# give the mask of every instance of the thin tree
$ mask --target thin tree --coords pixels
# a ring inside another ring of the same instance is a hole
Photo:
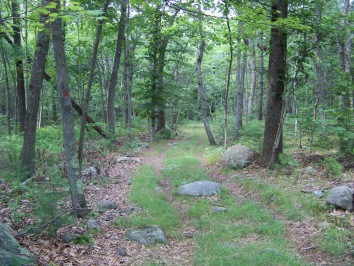
[[[95,41],[93,48],[92,57],[91,56],[90,70],[88,80],[87,88],[84,100],[82,106],[82,114],[81,121],[80,136],[79,143],[78,156],[80,167],[80,171],[81,173],[82,163],[83,151],[84,141],[85,129],[86,125],[87,113],[91,91],[96,63],[98,48],[100,42],[102,29],[103,25],[103,18],[101,18],[98,23],[96,34]],[[102,11],[102,16],[104,16],[107,10],[110,1],[109,0],[105,0],[105,2]]]
[[[115,134],[115,125],[116,119],[115,104],[115,96],[116,86],[118,75],[123,45],[124,35],[126,20],[126,15],[128,0],[122,0],[121,7],[121,13],[120,17],[118,34],[114,60],[112,72],[110,80],[108,93],[107,110],[107,114],[108,126],[111,134]]]
[[[287,41],[287,32],[279,26],[275,25],[271,28],[270,43],[270,48],[268,74],[267,98],[266,107],[264,137],[262,156],[262,162],[270,168],[274,168],[275,163],[279,161],[279,154],[283,151],[282,140],[282,116],[284,108],[284,98],[286,78],[286,63]],[[287,18],[288,1],[284,0],[273,0],[271,7],[271,19],[274,23],[280,18]]]
[[[42,89],[42,85],[45,67],[45,61],[48,53],[50,40],[48,15],[40,14],[40,22],[44,27],[38,32],[36,40],[36,46],[32,64],[31,75],[27,98],[27,106],[24,129],[24,140],[20,157],[22,165],[27,169],[29,175],[33,175],[35,172],[35,153],[36,133],[40,99]],[[48,3],[48,0],[43,0],[43,7]]]
[[[201,69],[205,45],[205,38],[202,26],[202,22],[200,18],[199,25],[199,31],[201,39],[199,47],[199,52],[196,65],[196,68],[198,80],[198,87],[201,104],[201,114],[204,126],[209,142],[210,145],[216,145],[216,143],[211,131],[208,120],[207,115],[207,106],[204,88],[203,82],[202,71],[202,67]]]
[[[58,91],[62,115],[63,133],[64,154],[66,171],[70,188],[73,212],[74,212],[76,216],[80,217],[86,214],[87,212],[86,202],[84,194],[83,183],[80,177],[79,164],[74,134],[74,128],[73,115],[71,103],[71,99],[69,93],[69,83],[64,46],[62,20],[59,13],[60,9],[60,0],[56,0],[56,7],[54,11],[59,15],[51,25],[52,31],[52,38],[55,61],[57,84]]]

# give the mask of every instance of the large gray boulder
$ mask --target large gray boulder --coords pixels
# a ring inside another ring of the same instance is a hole
[[[208,181],[197,181],[192,183],[186,184],[181,186],[177,192],[177,195],[194,196],[194,197],[203,196],[212,196],[220,193],[221,191],[221,184],[219,183]]]
[[[17,241],[11,234],[9,230],[5,225],[0,223],[0,265],[21,265],[19,266],[35,265],[35,256],[29,252],[26,248],[21,247]]]
[[[125,235],[127,238],[142,244],[154,245],[158,243],[167,244],[168,244],[168,241],[160,227],[156,225],[152,225],[154,226],[147,226],[135,229],[128,231]]]
[[[345,210],[349,210],[352,209],[353,192],[349,187],[345,186],[337,186],[339,187],[332,188],[329,195],[326,199],[326,204],[330,205],[334,205],[336,208],[340,208]]]
[[[255,161],[258,155],[258,153],[247,147],[242,145],[234,145],[227,149],[222,158],[222,165],[225,167],[233,169],[243,168]]]

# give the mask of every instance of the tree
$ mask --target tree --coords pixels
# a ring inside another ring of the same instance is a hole
[[[37,122],[42,84],[44,73],[46,57],[48,53],[50,37],[49,32],[49,24],[47,15],[41,14],[40,17],[41,17],[40,21],[43,26],[39,31],[37,35],[36,46],[33,61],[27,99],[27,108],[25,117],[24,132],[24,140],[20,157],[22,165],[27,169],[30,175],[35,174],[35,150],[36,136]],[[43,0],[44,7],[48,2],[47,0]]]
[[[119,27],[116,47],[113,68],[109,85],[108,97],[107,110],[107,117],[109,129],[111,134],[115,134],[115,122],[116,118],[115,105],[115,89],[117,81],[118,73],[120,64],[120,60],[122,52],[124,36],[125,25],[126,21],[126,12],[127,8],[128,0],[122,0],[121,7],[121,14],[119,23]]]
[[[51,26],[52,30],[52,38],[56,70],[56,80],[62,115],[63,135],[65,166],[70,188],[73,212],[76,216],[81,217],[87,213],[86,201],[84,196],[83,183],[80,177],[80,170],[74,134],[74,125],[73,118],[70,95],[69,94],[69,83],[64,46],[62,19],[59,14],[60,6],[60,0],[56,0],[56,6],[55,10],[57,17]]]
[[[265,120],[264,138],[262,154],[262,160],[263,164],[273,168],[275,163],[279,161],[279,155],[282,151],[282,115],[284,111],[284,97],[286,78],[286,64],[287,42],[287,33],[284,28],[276,24],[277,20],[287,18],[288,0],[273,0],[271,8],[271,20],[274,24],[271,29],[270,38],[270,48],[268,72],[267,96]]]
[[[205,39],[201,20],[200,18],[199,25],[199,31],[201,39],[200,41],[198,58],[197,59],[196,68],[198,80],[198,85],[199,95],[201,103],[201,115],[204,126],[210,145],[216,145],[216,143],[210,128],[207,116],[207,105],[206,100],[203,83],[202,70],[202,63],[205,46]]]

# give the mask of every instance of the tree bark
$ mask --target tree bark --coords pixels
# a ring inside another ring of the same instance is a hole
[[[203,34],[202,24],[200,20],[199,29],[200,34],[201,38],[201,41],[199,47],[199,54],[197,60],[196,68],[198,80],[198,87],[201,104],[201,114],[204,126],[209,142],[210,145],[216,145],[216,143],[211,131],[208,120],[207,115],[207,105],[206,100],[203,83],[202,72],[202,68],[201,68],[203,57],[205,47],[204,32]]]
[[[90,66],[90,70],[88,80],[87,88],[83,102],[82,109],[81,125],[78,152],[78,156],[80,168],[81,173],[82,165],[83,149],[86,123],[88,114],[87,113],[89,102],[94,75],[94,74],[96,63],[98,48],[100,42],[102,29],[103,25],[103,19],[100,19],[98,23],[96,34],[95,41],[92,54]],[[109,0],[105,0],[105,2],[102,11],[102,16],[104,16],[107,10],[110,1]]]
[[[282,143],[282,113],[284,101],[283,101],[285,89],[286,67],[287,37],[287,33],[279,27],[271,27],[269,63],[268,72],[267,100],[266,107],[265,121],[264,138],[262,156],[262,163],[273,169],[275,163],[279,161],[279,155],[282,151],[283,148]],[[272,12],[271,17],[273,22],[280,18],[287,18],[287,12],[288,2],[283,0],[272,0]]]
[[[266,47],[261,44],[263,43],[257,45],[261,52],[260,53],[260,57],[259,76],[259,89],[258,108],[258,119],[260,122],[263,118],[263,103],[264,85],[264,52],[266,51]],[[261,41],[262,43],[263,36],[263,30],[261,33]]]
[[[29,175],[35,174],[35,153],[36,133],[39,110],[40,99],[45,66],[45,61],[48,53],[50,40],[48,16],[41,14],[41,18],[40,21],[44,28],[37,34],[36,47],[33,59],[30,82],[28,91],[27,108],[25,120],[24,135],[24,140],[20,157],[22,165],[28,170]],[[49,1],[44,0],[42,5],[46,5]]]
[[[57,80],[57,85],[62,115],[64,151],[65,163],[66,170],[70,188],[73,212],[76,216],[80,217],[86,214],[88,211],[84,194],[83,182],[80,177],[79,166],[74,133],[74,125],[73,118],[70,95],[69,94],[69,84],[64,47],[63,31],[62,24],[62,20],[59,16],[52,24],[52,38],[55,61]],[[60,6],[60,0],[56,0],[56,7],[55,11],[59,14]]]
[[[235,125],[235,132],[234,137],[236,141],[239,137],[239,132],[242,126],[243,111],[244,107],[243,105],[244,101],[244,90],[245,76],[247,60],[247,55],[246,51],[243,51],[242,64],[240,61],[239,70],[238,88],[236,98],[236,104]],[[241,61],[241,53],[240,51],[238,56],[239,56],[238,60]]]
[[[247,113],[248,115],[247,120],[252,119],[253,115],[254,98],[256,85],[256,59],[255,44],[253,40],[251,40],[250,49],[251,47],[251,58],[250,62],[251,66],[251,82],[250,93],[248,101],[248,111]]]
[[[127,8],[128,0],[123,0],[121,4],[121,14],[120,18],[118,34],[114,61],[113,68],[110,80],[108,95],[107,108],[107,114],[108,126],[111,134],[115,134],[115,125],[116,119],[115,104],[115,89],[117,81],[122,51],[124,36],[125,27],[126,21],[126,12]]]
[[[22,51],[21,36],[20,25],[19,2],[15,0],[12,0],[12,7],[13,27],[12,25],[13,31],[13,35],[14,45],[16,56],[16,86],[18,101],[18,110],[20,125],[20,132],[24,131],[25,124],[26,108],[26,100],[25,83],[23,65]]]

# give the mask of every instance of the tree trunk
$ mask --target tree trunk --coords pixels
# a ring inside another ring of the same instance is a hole
[[[22,48],[21,39],[20,24],[20,20],[19,1],[13,0],[12,3],[13,31],[14,46],[15,50],[16,58],[16,76],[17,82],[16,86],[18,101],[18,113],[20,124],[20,132],[24,131],[25,118],[26,114],[26,98],[24,74],[23,64],[22,51],[21,53]]]
[[[263,103],[264,85],[264,52],[266,51],[266,47],[261,44],[259,44],[257,45],[261,52],[260,53],[260,57],[259,76],[259,89],[258,108],[258,119],[260,122],[263,118]],[[261,42],[263,38],[263,30],[261,33]]]
[[[279,161],[279,155],[282,151],[282,125],[281,120],[284,101],[283,101],[285,89],[286,77],[286,63],[287,41],[287,32],[277,27],[271,27],[269,63],[268,72],[267,98],[265,120],[264,139],[262,155],[262,160],[263,164],[267,165],[271,168],[273,168],[275,163]],[[288,2],[283,0],[272,0],[272,21],[275,21],[279,18],[287,18],[287,12]]]
[[[253,111],[254,99],[256,84],[256,59],[255,44],[253,40],[251,40],[250,49],[251,47],[251,58],[250,62],[251,66],[251,82],[250,93],[248,101],[248,115],[247,120],[252,119],[253,115]]]
[[[236,141],[239,137],[239,132],[242,126],[243,109],[244,97],[244,90],[245,76],[247,60],[247,54],[245,50],[243,53],[243,58],[242,63],[240,62],[239,68],[238,72],[239,70],[238,88],[236,98],[236,104],[235,125],[235,132],[234,137]],[[238,56],[239,56],[238,60],[241,61],[241,51]]]
[[[4,67],[5,79],[5,105],[6,119],[7,133],[10,137],[11,133],[11,129],[10,104],[10,87],[9,82],[7,65],[6,61],[5,54],[6,53],[2,52],[2,58]],[[1,42],[1,47],[3,51],[3,46]]]
[[[201,40],[199,48],[199,54],[197,60],[196,68],[198,80],[198,87],[201,104],[201,114],[204,126],[210,145],[216,145],[216,143],[211,131],[207,117],[207,106],[205,94],[203,85],[202,72],[202,68],[201,68],[203,57],[205,45],[204,35],[201,21],[200,22],[199,27],[200,37],[201,35]]]
[[[123,0],[121,4],[121,13],[116,47],[113,68],[110,80],[108,95],[107,108],[107,114],[108,126],[111,134],[115,134],[115,125],[116,119],[115,104],[115,89],[117,81],[119,69],[122,50],[123,44],[125,27],[126,19],[126,12],[127,8],[128,0]]]
[[[84,186],[80,176],[78,159],[74,134],[74,125],[73,118],[70,95],[69,94],[69,84],[64,47],[62,20],[59,16],[52,24],[52,38],[55,61],[57,80],[57,84],[58,92],[62,114],[64,151],[65,165],[71,193],[72,206],[74,214],[79,217],[85,215],[88,211],[84,194]],[[56,0],[56,12],[59,12],[60,8],[60,0]]]
[[[36,133],[39,110],[40,99],[45,66],[45,61],[48,53],[50,37],[48,32],[49,30],[48,17],[41,14],[40,22],[44,25],[44,29],[37,34],[36,47],[32,65],[30,82],[28,92],[27,107],[24,132],[24,140],[20,157],[22,165],[28,170],[30,176],[35,173],[35,153]],[[42,5],[46,5],[49,1],[44,0]]]
[[[103,23],[103,19],[100,19],[98,23],[95,40],[90,65],[90,70],[88,80],[87,88],[83,102],[82,109],[81,125],[78,152],[78,156],[80,168],[81,173],[82,165],[83,149],[86,123],[87,113],[89,102],[94,75],[94,74],[96,63],[98,48],[100,42]],[[105,0],[105,1],[102,12],[102,16],[105,16],[110,0]]]

